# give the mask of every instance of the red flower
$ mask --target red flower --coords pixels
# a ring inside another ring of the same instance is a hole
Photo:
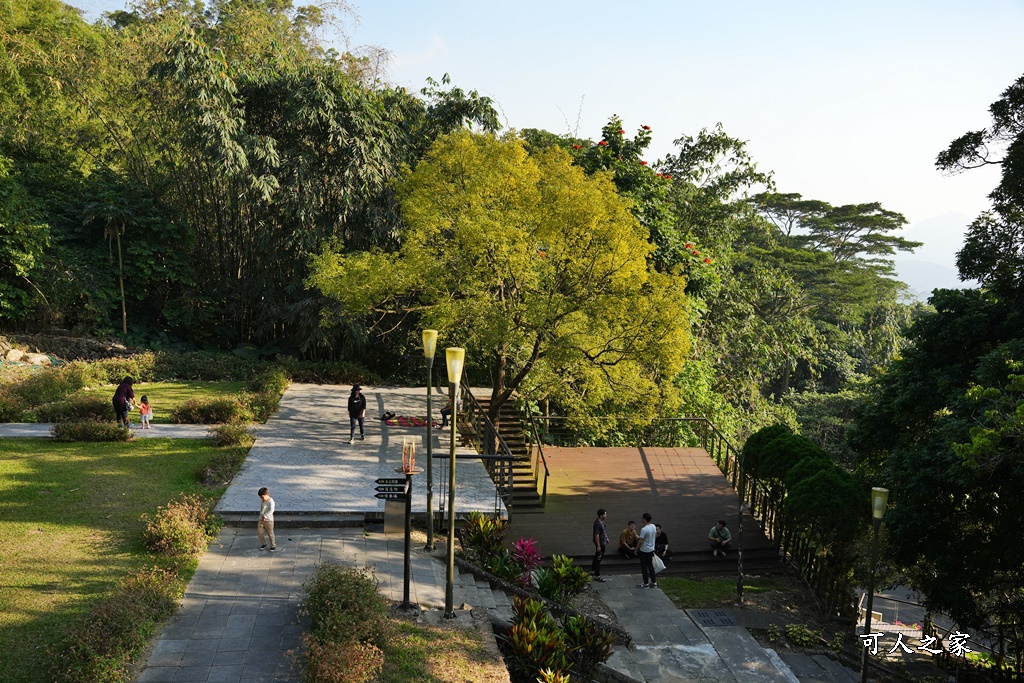
[[[650,131],[651,129],[649,126],[645,125],[643,125],[642,128],[646,131]]]
[[[711,259],[709,258],[705,258],[704,261],[704,263],[709,264],[711,263]]]
[[[617,133],[621,135],[626,133],[627,132],[623,129],[619,129]]]
[[[649,164],[648,163],[647,161],[640,161],[640,164],[645,166]]]
[[[694,250],[693,253],[694,256],[699,256],[699,251]]]
[[[692,249],[693,247],[692,243],[686,243],[685,248],[688,249]]]
[[[580,150],[582,146],[580,145],[572,145],[572,148],[578,150],[579,148]]]
[[[602,140],[598,143],[599,145],[600,146],[607,146],[608,142],[604,140]]]

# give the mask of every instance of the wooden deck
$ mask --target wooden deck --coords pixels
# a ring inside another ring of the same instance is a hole
[[[718,519],[726,519],[735,539],[737,522],[738,496],[706,451],[700,448],[572,448],[544,447],[550,473],[546,512],[531,514],[512,514],[507,539],[534,538],[542,555],[563,554],[581,559],[593,555],[592,526],[598,507],[608,510],[607,526],[610,542],[606,562],[615,554],[619,534],[630,520],[636,521],[639,530],[642,513],[649,512],[668,535],[670,548],[675,554],[696,553],[711,555],[707,539],[708,532]],[[749,515],[744,514],[744,550],[768,549],[771,545]]]

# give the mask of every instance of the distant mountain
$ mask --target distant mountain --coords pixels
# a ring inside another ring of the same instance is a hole
[[[965,283],[960,281],[955,267],[932,262],[909,259],[900,259],[894,261],[898,279],[906,283],[910,288],[912,295],[923,301],[927,300],[934,288],[947,288],[952,289],[974,287],[978,284],[973,282]]]
[[[961,213],[949,213],[912,224],[902,235],[906,239],[924,242],[913,254],[902,254],[893,260],[898,278],[907,284],[918,298],[926,300],[934,288],[966,288],[979,286],[975,281],[963,282],[959,278],[955,263],[957,252],[962,248],[965,231],[973,219]]]

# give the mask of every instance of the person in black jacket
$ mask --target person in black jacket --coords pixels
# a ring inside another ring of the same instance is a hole
[[[129,413],[132,407],[132,400],[135,396],[133,389],[133,378],[127,375],[118,386],[112,399],[112,403],[117,417],[118,426],[127,428],[131,427]]]
[[[671,552],[669,549],[667,533],[663,531],[660,524],[656,524],[655,547],[655,554],[659,556],[662,560],[668,560],[671,556]]]
[[[361,385],[354,385],[348,400],[347,406],[350,419],[350,436],[348,443],[353,443],[355,434],[355,427],[358,422],[360,436],[360,440],[364,440],[364,422],[366,407],[366,398],[361,394]]]

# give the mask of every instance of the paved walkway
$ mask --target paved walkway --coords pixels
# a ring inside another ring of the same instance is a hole
[[[147,430],[136,428],[132,429],[133,435],[138,438],[187,438],[196,439],[207,438],[211,427],[207,425],[181,424],[156,424]],[[11,437],[17,438],[30,437],[36,437],[43,438],[52,436],[52,424],[46,423],[0,423],[0,438]]]
[[[330,562],[373,567],[382,593],[399,604],[403,600],[404,540],[401,535],[365,532],[362,528],[277,530],[278,553],[260,552],[254,530],[226,527],[204,556],[189,586],[181,609],[165,627],[136,683],[179,682],[226,683],[303,680],[292,653],[300,650],[301,636],[307,625],[297,612],[303,585],[318,564]],[[411,552],[410,601],[436,611],[444,606],[445,572],[442,546],[432,554],[422,551],[422,543]],[[476,587],[471,576],[459,575],[457,587],[457,606]],[[470,614],[464,611],[456,618],[470,629],[473,625]]]

